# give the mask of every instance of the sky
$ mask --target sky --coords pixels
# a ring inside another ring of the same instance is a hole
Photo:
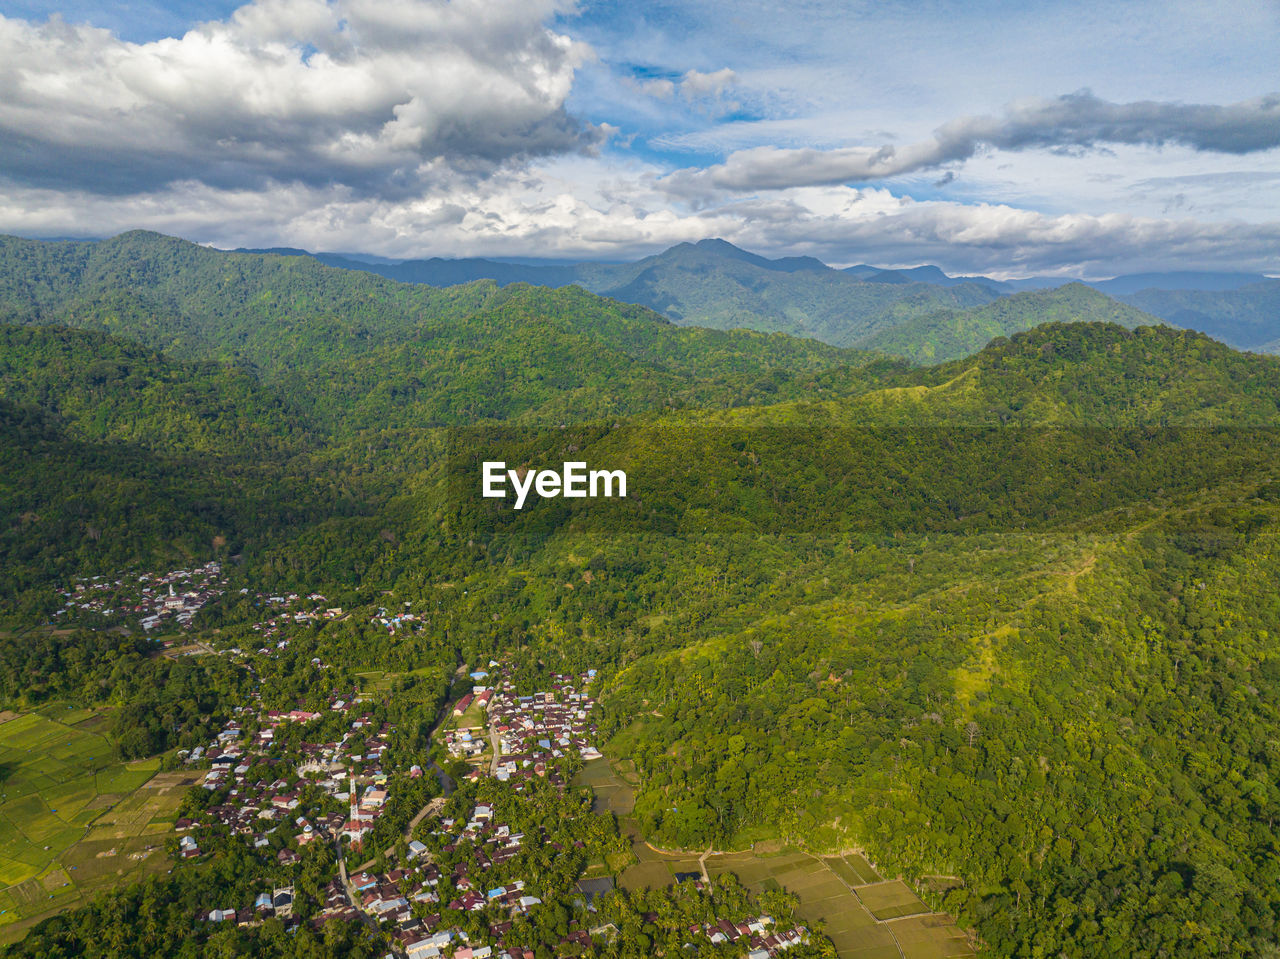
[[[142,227],[225,248],[279,246],[402,257],[471,256],[635,259],[684,242],[717,236],[768,256],[813,255],[834,266],[938,264],[952,274],[1102,276],[1153,270],[1206,269],[1280,273],[1280,4],[1272,0],[1044,0],[735,0],[256,0],[6,1],[0,5],[0,232],[43,237],[100,237]]]

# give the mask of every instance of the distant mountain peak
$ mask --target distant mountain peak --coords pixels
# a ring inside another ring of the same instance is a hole
[[[756,254],[752,254],[721,238],[704,238],[691,245],[700,249],[718,252],[728,255],[734,255],[746,258],[756,259],[760,258]]]
[[[795,256],[772,259],[747,251],[721,238],[707,238],[692,244],[684,243],[671,248],[664,252],[663,256],[687,249],[691,249],[725,258],[748,263],[759,267],[777,272],[827,271],[832,269],[817,258],[806,256]]]

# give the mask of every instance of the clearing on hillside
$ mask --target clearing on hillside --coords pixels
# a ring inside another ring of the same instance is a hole
[[[821,920],[841,959],[958,959],[975,955],[971,944],[949,915],[933,913],[903,881],[885,881],[864,857],[855,853],[820,858],[794,849],[781,849],[776,843],[760,843],[755,851],[710,854],[705,861],[707,874],[713,878],[730,872],[755,893],[783,888],[800,898],[799,917],[809,924]],[[618,815],[620,828],[631,838],[635,862],[620,872],[619,885],[629,891],[671,885],[677,873],[697,873],[700,869],[698,852],[661,852],[644,841],[632,816],[636,779],[633,764],[605,759],[586,762],[573,784],[593,788],[593,811]]]

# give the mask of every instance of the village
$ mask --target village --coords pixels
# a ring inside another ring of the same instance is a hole
[[[212,561],[199,566],[160,572],[122,572],[77,579],[69,588],[58,591],[63,604],[53,615],[59,620],[97,628],[114,625],[156,636],[165,649],[175,645],[175,639],[166,633],[191,631],[196,614],[226,593],[227,578],[219,561]],[[268,615],[251,628],[266,637],[276,636],[289,627],[320,623],[343,617],[343,608],[328,606],[326,597],[319,593],[251,594],[249,588],[241,588],[238,595],[246,597]],[[392,633],[417,619],[411,612],[390,614],[382,608],[372,620]]]
[[[183,757],[188,764],[208,763],[201,786],[210,793],[225,791],[226,801],[208,806],[201,820],[180,819],[175,827],[183,831],[210,825],[222,826],[229,833],[246,837],[257,849],[272,845],[270,838],[282,825],[293,835],[294,845],[301,847],[317,839],[340,837],[357,844],[371,831],[387,799],[387,775],[380,760],[394,727],[384,724],[376,728],[368,714],[352,716],[354,701],[334,697],[327,710],[341,717],[345,728],[339,737],[311,737],[320,741],[304,741],[297,750],[280,757],[273,748],[276,734],[284,723],[321,726],[325,714],[298,709],[289,711],[262,711],[253,717],[257,732],[247,735],[238,722],[231,723],[206,747],[196,747]],[[410,766],[406,774],[415,779],[424,775],[421,766]],[[283,847],[278,856],[285,863],[297,854]],[[194,841],[184,842],[183,856],[198,848]],[[299,813],[299,809],[313,810],[311,817]]]
[[[270,710],[257,703],[243,706],[212,741],[182,754],[184,764],[205,770],[200,785],[212,801],[177,822],[179,857],[198,860],[212,843],[243,842],[285,869],[297,866],[310,843],[329,843],[338,858],[337,875],[323,888],[317,910],[305,919],[295,911],[295,887],[285,881],[257,894],[252,902],[211,904],[203,920],[253,926],[271,917],[294,929],[305,921],[318,928],[330,920],[364,923],[387,940],[389,955],[420,959],[534,959],[533,945],[551,935],[560,955],[589,954],[618,933],[596,915],[594,900],[614,888],[610,877],[583,878],[589,864],[627,847],[610,820],[590,812],[590,800],[568,786],[583,761],[599,758],[594,719],[596,670],[551,676],[548,690],[519,692],[506,664],[491,659],[484,667],[458,673],[469,688],[445,709],[434,736],[459,779],[456,784],[425,756],[406,756],[392,748],[396,726],[375,720],[376,703],[354,691],[332,692],[323,709]],[[805,928],[775,929],[769,916],[733,917],[688,928],[689,940],[736,944],[735,953],[765,959],[809,939]],[[450,795],[427,799],[405,828],[398,820],[393,831],[378,827],[397,790],[435,794],[435,775]]]
[[[304,596],[296,593],[255,597],[258,604],[271,614],[266,619],[253,625],[252,629],[266,637],[274,637],[288,627],[323,622],[341,617],[344,610],[340,607],[325,607],[326,597],[319,593],[313,592]],[[248,589],[241,589],[241,595],[248,595]]]
[[[121,573],[114,576],[97,576],[76,580],[72,587],[59,593],[66,603],[53,616],[63,618],[83,617],[84,613],[93,613],[108,621],[113,620],[140,628],[148,633],[163,627],[187,629],[198,611],[225,592],[226,580],[220,563],[212,561],[198,567],[172,570],[164,573]]]

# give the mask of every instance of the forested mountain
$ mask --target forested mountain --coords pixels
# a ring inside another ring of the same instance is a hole
[[[978,351],[990,337],[1069,318],[1112,321],[1131,326],[1151,321],[1099,298],[1086,302],[1076,287],[1082,284],[1178,326],[1204,332],[1238,349],[1266,350],[1280,338],[1274,282],[1259,274],[1192,271],[1122,275],[1110,279],[1073,281],[1057,277],[1032,277],[1001,282],[985,276],[950,276],[934,265],[891,270],[863,264],[837,271],[808,256],[769,260],[717,239],[682,244],[634,263],[517,263],[472,258],[393,261],[293,250],[258,251],[290,255],[308,255],[328,265],[441,287],[491,278],[500,285],[523,283],[555,287],[574,284],[624,302],[646,305],[680,324],[788,332],[842,346],[868,346],[928,364]],[[1069,313],[1056,298],[1022,299],[989,312],[973,309],[1020,291],[1048,291],[1068,288]]]
[[[248,590],[327,590],[358,614],[343,622],[307,625],[279,669],[300,677],[318,648],[343,676],[392,660],[407,672],[429,655],[465,663],[518,654],[531,671],[598,665],[607,749],[635,762],[637,818],[654,844],[702,850],[776,841],[819,853],[855,847],[913,881],[949,876],[936,900],[974,930],[992,956],[1263,956],[1280,935],[1274,825],[1280,818],[1280,652],[1275,642],[1280,569],[1280,359],[1238,353],[1199,333],[1157,326],[1082,287],[1024,295],[985,306],[946,336],[994,339],[974,355],[925,368],[780,335],[681,328],[650,311],[587,293],[481,282],[441,291],[283,255],[225,254],[146,233],[97,244],[0,242],[0,616],[9,624],[41,624],[69,578],[161,561],[225,560],[234,587],[207,619],[247,646],[261,643]],[[120,658],[155,688],[180,667],[147,660],[137,646],[88,634],[60,637],[8,666],[6,696],[47,689],[141,714],[130,750],[159,749],[188,724],[220,721],[233,701],[206,681],[209,704],[173,707],[111,663]],[[577,460],[628,472],[628,496],[611,500],[537,499],[521,510],[479,496],[478,463],[492,458],[519,469]],[[110,917],[127,942],[175,941],[208,890],[239,888],[226,859],[172,883],[178,902],[155,930],[135,888],[66,920],[89,935]],[[366,629],[388,592],[430,611],[421,634]],[[822,273],[801,260],[776,269],[738,261],[784,278]],[[1042,312],[1063,321],[1018,331]],[[935,330],[936,353],[959,353]]]
[[[1280,352],[1280,280],[1265,280],[1251,284],[1224,290],[1177,290],[1145,289],[1123,297],[1126,302],[1178,326],[1200,330],[1236,348],[1268,352]]]
[[[9,238],[0,242],[0,320],[106,330],[181,359],[210,359],[250,368],[315,419],[345,429],[402,425],[426,426],[512,418],[559,422],[682,404],[724,406],[802,393],[792,379],[856,363],[859,354],[789,337],[680,328],[645,308],[610,302],[575,288],[556,290],[482,282],[441,290],[323,266],[309,257],[219,253],[176,239],[138,232],[99,243],[47,243]]]
[[[334,254],[313,254],[317,260],[341,268],[371,272],[397,280],[441,287],[489,278],[501,285],[525,283],[554,287],[576,284],[602,296],[648,307],[685,326],[783,332],[844,346],[893,322],[933,310],[986,303],[998,296],[1003,285],[983,277],[952,279],[933,266],[900,271],[861,266],[838,272],[810,256],[770,259],[747,252],[723,240],[711,239],[682,244],[632,263],[610,264],[589,262],[567,265],[528,265],[480,259],[431,259],[389,263],[365,262]]]
[[[576,281],[595,292],[627,302],[642,303],[683,324],[728,329],[777,330],[844,346],[905,318],[947,307],[962,307],[989,302],[998,294],[985,284],[965,283],[954,286],[940,286],[901,277],[902,282],[880,282],[880,274],[862,280],[807,258],[764,260],[721,241],[705,240],[695,244],[683,244],[631,265],[580,268]]]
[[[1017,286],[979,277],[949,277],[933,266],[894,271],[859,265],[840,272],[806,256],[769,260],[717,239],[686,243],[634,263],[535,265],[483,260],[412,260],[394,264],[288,250],[228,254],[139,231],[97,243],[43,242],[0,237],[0,320],[94,326],[126,335],[184,357],[242,359],[270,373],[284,373],[295,360],[316,367],[325,354],[306,355],[320,340],[341,347],[335,376],[345,375],[351,357],[364,356],[376,369],[418,361],[387,353],[425,332],[438,340],[442,329],[420,326],[422,317],[453,321],[485,310],[518,310],[525,283],[561,289],[557,294],[538,293],[540,312],[555,302],[563,313],[579,309],[568,287],[577,286],[625,304],[645,306],[682,327],[782,332],[842,347],[866,347],[928,364],[977,352],[990,338],[1048,322],[1083,319],[1138,325],[1152,322],[1150,316],[1213,336],[1238,349],[1266,350],[1280,335],[1275,319],[1280,283],[1243,274],[1151,274],[1082,284],[1123,299],[1130,307],[1062,280],[1045,280],[1050,289],[1011,294]],[[598,335],[607,349],[617,349],[618,328],[596,329],[580,324],[574,328],[589,341]],[[680,350],[678,333],[652,336],[653,357]],[[477,330],[449,330],[468,349]],[[710,352],[753,352],[739,341]],[[680,369],[677,355],[675,374],[703,375],[702,369]],[[646,315],[618,307],[629,321]],[[341,316],[361,315],[361,324],[346,324]]]
[[[976,353],[995,337],[1006,336],[1050,322],[1110,322],[1129,328],[1159,323],[1157,318],[1119,302],[1080,283],[1073,283],[1050,290],[1029,291],[1002,298],[989,304],[960,311],[946,310],[905,319],[883,331],[857,341],[860,347],[903,357],[922,364],[931,364],[956,359]]]

